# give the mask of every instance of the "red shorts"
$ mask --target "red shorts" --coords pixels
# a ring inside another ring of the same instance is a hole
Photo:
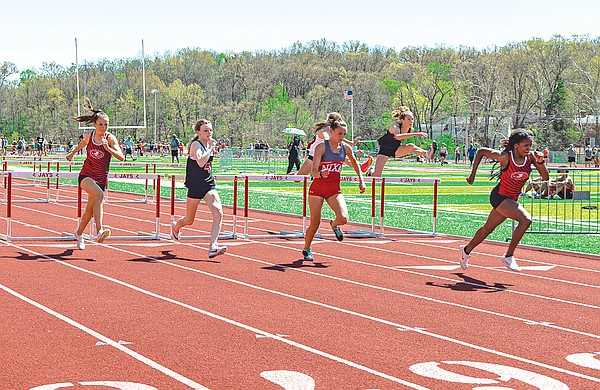
[[[309,191],[309,195],[318,196],[327,199],[337,194],[341,194],[341,189],[339,181],[333,183],[329,183],[322,179],[314,179],[310,186]]]

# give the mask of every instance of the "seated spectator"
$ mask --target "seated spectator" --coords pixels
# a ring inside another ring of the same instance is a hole
[[[568,176],[568,170],[563,169],[558,171],[559,175],[556,179],[550,179],[547,183],[540,177],[531,179],[521,196],[528,196],[532,198],[541,198],[552,199],[556,197],[563,199],[573,199],[574,183],[572,178]]]
[[[568,176],[568,170],[563,170],[557,172],[562,175],[558,177],[554,180],[551,180],[549,191],[551,198],[554,194],[562,199],[573,199],[573,192],[575,188],[572,178]]]

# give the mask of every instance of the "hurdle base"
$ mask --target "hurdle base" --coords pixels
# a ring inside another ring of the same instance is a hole
[[[356,230],[349,230],[343,233],[345,237],[354,238],[379,238],[383,235],[375,232],[358,229]]]

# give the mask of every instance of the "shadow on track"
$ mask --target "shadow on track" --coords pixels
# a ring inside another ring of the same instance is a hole
[[[463,273],[455,273],[456,276],[464,280],[453,284],[437,284],[433,282],[426,282],[426,285],[431,286],[445,288],[457,291],[467,292],[480,291],[491,293],[503,291],[507,289],[512,285],[508,284],[498,283],[497,282],[491,285],[485,282],[468,276]]]

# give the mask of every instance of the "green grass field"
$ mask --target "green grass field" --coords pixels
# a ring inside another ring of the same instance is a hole
[[[469,165],[462,164],[441,166],[437,164],[428,164],[409,162],[389,161],[384,172],[384,177],[417,177],[440,178],[442,181],[438,189],[438,213],[436,225],[438,233],[469,237],[484,223],[491,208],[488,195],[497,182],[489,180],[490,164],[480,166],[475,183],[469,187],[465,180],[470,170]],[[580,201],[523,199],[524,207],[534,216],[534,223],[522,240],[522,244],[595,254],[599,253],[600,236],[598,210],[584,209],[583,206],[599,205],[598,171],[589,174],[590,200]],[[385,208],[385,226],[432,232],[433,184],[397,184],[387,183],[386,187]],[[250,184],[249,208],[302,215],[302,185],[291,182],[256,181]],[[215,159],[213,166],[214,173],[220,175],[233,175],[239,173],[271,173],[284,174],[288,160],[256,161],[228,161],[226,170],[219,167],[219,159]],[[359,194],[357,183],[342,183],[343,192],[347,201],[351,221],[371,224],[371,189],[368,181],[366,194]],[[233,186],[231,181],[219,181],[218,188],[223,204],[233,205]],[[489,240],[506,241],[511,237],[512,222],[506,221],[489,236]],[[110,182],[111,190],[143,193],[144,186],[137,184]],[[170,158],[142,158],[138,159],[137,163],[170,163]],[[173,173],[184,174],[184,168],[159,167],[157,173],[165,174]],[[145,172],[139,167],[111,167],[111,172]],[[185,199],[186,188],[177,188],[175,197]],[[323,218],[331,218],[333,214],[329,208],[323,207]],[[170,188],[162,188],[161,196],[170,196]],[[345,166],[343,175],[353,175],[351,168]],[[240,185],[238,206],[244,206]],[[377,206],[380,201],[380,192],[377,188]],[[377,217],[376,226],[380,223]]]

